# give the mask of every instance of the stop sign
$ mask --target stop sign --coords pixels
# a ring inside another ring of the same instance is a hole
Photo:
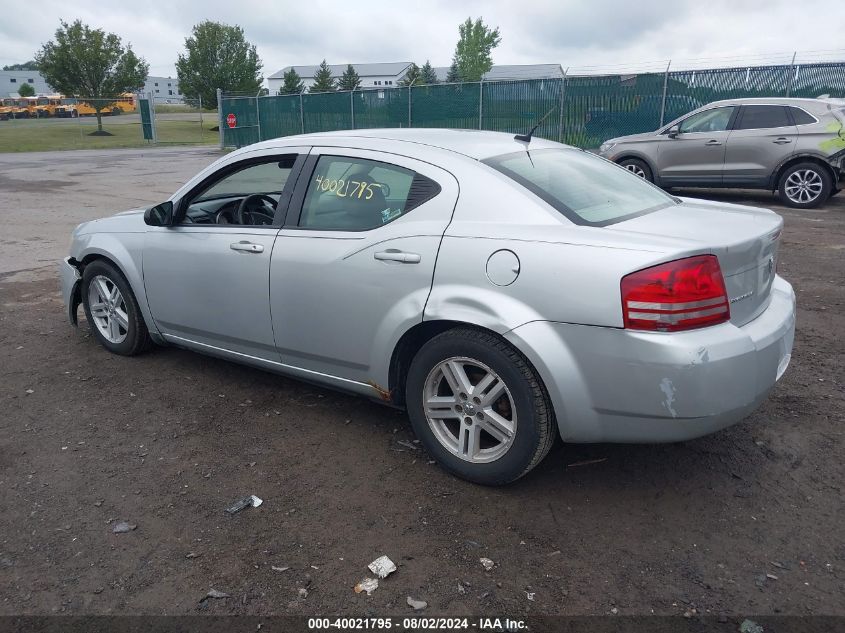
[[[235,128],[236,126],[237,120],[235,114],[231,113],[230,112],[227,116],[226,121],[229,128]]]

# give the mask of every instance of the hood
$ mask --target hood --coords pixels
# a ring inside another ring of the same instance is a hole
[[[143,220],[144,208],[139,208],[120,212],[114,215],[80,224],[74,231],[74,235],[81,235],[93,233],[126,233],[145,232],[147,227]]]
[[[653,139],[658,136],[655,131],[629,135],[613,138],[606,141],[603,143],[613,144],[644,141]]]

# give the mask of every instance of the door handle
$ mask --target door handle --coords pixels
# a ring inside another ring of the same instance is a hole
[[[389,250],[374,253],[374,259],[382,261],[392,261],[402,263],[415,264],[421,262],[421,255],[414,253],[404,252],[394,249],[387,249]]]
[[[264,246],[260,244],[257,244],[246,241],[230,243],[230,249],[237,251],[251,253],[262,253],[264,250]]]
[[[705,143],[706,146],[717,146],[722,145],[722,142],[714,139]]]
[[[773,139],[773,143],[778,144],[787,144],[792,142],[791,139],[785,138],[786,137],[781,137],[774,140]]]

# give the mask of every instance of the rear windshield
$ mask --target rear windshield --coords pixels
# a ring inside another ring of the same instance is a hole
[[[634,174],[604,159],[578,149],[545,149],[510,153],[482,161],[524,186],[576,224],[604,226],[675,204],[677,200]]]

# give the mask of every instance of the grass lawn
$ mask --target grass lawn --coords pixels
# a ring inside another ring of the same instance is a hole
[[[97,127],[95,118],[71,119],[40,119],[0,121],[0,152],[20,152],[62,150],[146,147],[152,143],[143,139],[138,116],[124,115],[117,117],[103,117],[103,128],[113,136],[89,136]],[[210,129],[218,124],[214,116],[204,117],[201,136],[199,120],[157,120],[158,143],[191,144],[215,144],[219,142],[218,132]]]

